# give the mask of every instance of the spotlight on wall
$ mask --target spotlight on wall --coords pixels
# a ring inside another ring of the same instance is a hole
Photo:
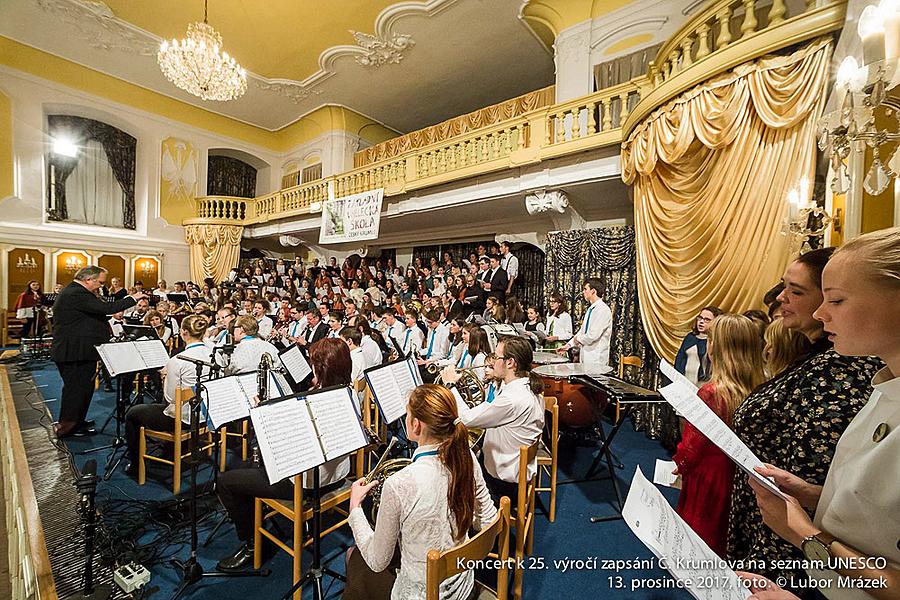
[[[73,141],[62,138],[53,138],[53,153],[64,156],[76,158],[78,151],[78,147]]]

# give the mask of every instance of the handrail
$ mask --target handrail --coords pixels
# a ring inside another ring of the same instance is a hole
[[[244,225],[317,212],[329,194],[339,197],[381,187],[390,196],[491,172],[536,163],[565,155],[622,143],[651,112],[685,91],[744,62],[842,28],[848,0],[805,0],[804,11],[789,16],[784,0],[775,0],[760,8],[760,0],[714,0],[700,10],[661,46],[655,61],[651,61],[648,74],[585,96],[521,113],[489,125],[406,150],[315,181],[283,189],[255,199],[215,197],[197,199],[197,218]]]
[[[0,430],[0,459],[2,465],[10,564],[10,582],[12,590],[12,600],[57,600],[57,594],[36,498],[6,367],[0,364],[0,420],[4,425]]]

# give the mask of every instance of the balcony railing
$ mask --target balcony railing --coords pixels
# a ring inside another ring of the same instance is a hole
[[[448,137],[424,130],[404,136],[405,142],[391,145],[391,141],[356,154],[354,170],[281,190],[256,199],[212,197],[197,200],[197,217],[246,225],[321,211],[321,203],[332,193],[335,198],[382,187],[389,196],[576,153],[618,144],[655,109],[702,82],[747,61],[838,30],[843,26],[847,0],[806,0],[795,14],[789,14],[784,0],[775,0],[761,8],[756,0],[715,0],[699,11],[662,46],[647,75],[568,102],[545,105],[547,89],[537,91],[531,100],[537,108],[522,112],[521,97],[508,102],[520,102],[505,108],[510,117],[485,126]],[[478,111],[465,116],[471,120]]]

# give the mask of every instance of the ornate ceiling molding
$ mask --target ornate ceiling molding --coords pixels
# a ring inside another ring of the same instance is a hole
[[[390,39],[386,39],[364,33],[350,30],[360,47],[364,50],[364,53],[355,57],[356,63],[364,67],[376,69],[386,64],[397,64],[401,62],[405,51],[413,47],[415,43],[409,34],[394,33]]]
[[[160,42],[149,34],[116,17],[110,8],[101,0],[37,0],[38,6],[44,11],[72,28],[80,39],[94,49],[106,51],[116,51],[143,56],[155,56]]]

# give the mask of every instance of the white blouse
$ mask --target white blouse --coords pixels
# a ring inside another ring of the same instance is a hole
[[[884,557],[889,568],[900,569],[900,377],[895,377],[884,367],[873,379],[873,391],[868,402],[852,421],[839,439],[815,513],[814,524],[865,556]],[[812,577],[831,580],[831,585],[818,588],[830,600],[871,600],[872,596],[864,591],[838,584],[838,574],[833,571],[810,571]]]
[[[373,531],[361,508],[354,509],[349,517],[357,547],[368,566],[377,573],[386,569],[392,558],[399,540],[401,563],[391,594],[392,600],[425,600],[426,560],[428,551],[432,549],[443,551],[453,547],[468,539],[468,531],[458,537],[453,534],[453,522],[447,500],[450,473],[434,452],[438,446],[421,446],[415,452],[412,464],[391,476],[384,482],[376,527]],[[480,530],[494,519],[497,511],[491,500],[477,459],[472,454],[476,503],[473,524],[474,530]],[[468,570],[447,579],[440,585],[440,599],[445,600],[466,600],[474,587],[474,571]]]
[[[567,341],[573,336],[573,328],[571,316],[567,312],[563,312],[556,316],[549,314],[547,316],[546,332],[548,337],[553,336],[558,337],[560,341]]]
[[[196,383],[196,364],[176,358],[179,356],[185,356],[200,359],[206,361],[210,361],[211,348],[202,342],[195,342],[190,344],[178,355],[169,359],[165,367],[166,374],[164,388],[164,394],[167,404],[164,410],[164,414],[175,419],[175,397],[177,388],[193,388]],[[183,403],[181,418],[185,424],[190,424],[190,403]],[[206,375],[210,370],[206,367],[202,367],[202,374]]]

